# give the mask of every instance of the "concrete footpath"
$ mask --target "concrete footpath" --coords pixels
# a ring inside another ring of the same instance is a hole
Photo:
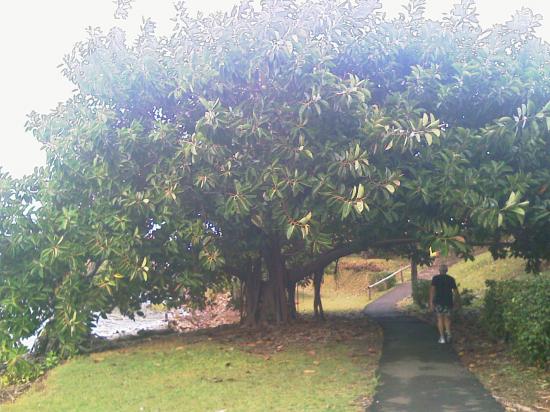
[[[379,322],[384,330],[384,342],[378,374],[380,381],[378,389],[369,411],[417,411],[421,412],[442,411],[481,411],[485,412],[504,411],[504,409],[466,368],[461,365],[458,358],[451,345],[437,343],[438,335],[436,328],[411,316],[403,315],[395,309],[395,304],[411,293],[410,282],[398,286],[366,307],[365,313]]]

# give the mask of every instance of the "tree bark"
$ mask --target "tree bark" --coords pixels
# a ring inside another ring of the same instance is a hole
[[[287,292],[288,276],[283,255],[278,241],[272,240],[264,249],[263,256],[267,271],[268,277],[261,297],[260,320],[269,323],[285,323],[289,321],[290,315]]]
[[[417,298],[417,294],[415,292],[414,294],[416,284],[418,280],[418,270],[417,263],[414,259],[411,259],[411,275],[412,291],[413,291],[412,295],[414,303],[419,303]]]
[[[325,321],[325,318],[322,304],[321,295],[321,287],[323,278],[324,270],[320,270],[315,272],[313,277],[314,291],[314,317],[323,321]]]
[[[334,274],[335,289],[338,290],[339,286],[339,260],[341,259],[337,259],[336,258],[334,271],[333,276]]]
[[[261,259],[258,259],[252,266],[244,280],[244,299],[243,310],[241,314],[241,323],[242,323],[248,326],[255,326],[259,319],[259,313],[260,299],[262,288],[262,270]]]
[[[415,260],[411,259],[411,280],[412,282],[416,282],[418,279],[418,270],[417,263]]]
[[[405,238],[401,239],[389,239],[371,243],[363,242],[355,242],[342,245],[320,254],[315,258],[302,266],[294,268],[288,272],[289,280],[297,282],[305,278],[318,270],[324,270],[325,267],[332,262],[340,258],[372,248],[378,248],[386,246],[390,246],[403,245],[417,242],[417,239],[410,239]]]
[[[260,258],[246,278],[245,283],[245,317],[241,323],[250,326],[256,326],[263,324],[286,323],[296,314],[296,310],[293,295],[295,282],[289,282],[284,256],[281,252],[281,247],[277,241],[271,240],[262,250]]]
[[[296,283],[294,282],[289,282],[287,286],[288,302],[289,311],[289,315],[291,319],[297,319],[296,297]]]

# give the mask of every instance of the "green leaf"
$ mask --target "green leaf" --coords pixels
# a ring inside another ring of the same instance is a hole
[[[424,135],[428,145],[431,146],[433,141],[433,138],[431,134],[429,133],[425,133]]]
[[[352,203],[345,201],[342,207],[342,216],[341,214],[342,219],[344,219],[348,216],[351,211],[352,207]]]
[[[299,223],[303,225],[309,222],[312,217],[312,212],[310,211],[302,218],[298,221]]]
[[[523,216],[525,216],[525,210],[523,208],[519,207],[515,207],[511,209],[510,210],[510,211],[516,214]]]
[[[357,194],[356,198],[363,198],[363,197],[365,193],[365,189],[363,185],[361,184],[359,184],[358,187]]]
[[[422,119],[422,126],[425,127],[429,124],[429,117],[427,113],[424,113]]]
[[[296,227],[292,224],[290,224],[287,229],[286,234],[287,239],[289,239],[291,238],[295,228]]]
[[[263,226],[263,221],[261,217],[261,216],[256,214],[251,217],[251,220],[254,225],[260,228],[264,227]]]

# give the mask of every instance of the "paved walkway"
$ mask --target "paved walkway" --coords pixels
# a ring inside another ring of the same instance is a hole
[[[411,294],[410,282],[398,286],[366,307],[365,313],[378,321],[384,330],[384,344],[378,373],[380,380],[379,387],[369,411],[411,411],[426,412],[439,411],[481,412],[505,411],[471,373],[460,364],[458,357],[450,345],[437,343],[438,335],[436,328],[412,317],[400,314],[395,308],[396,302]]]

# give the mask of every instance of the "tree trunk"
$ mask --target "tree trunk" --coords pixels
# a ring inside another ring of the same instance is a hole
[[[268,278],[264,285],[261,296],[260,315],[260,321],[270,323],[284,323],[288,322],[290,318],[289,301],[287,294],[288,276],[283,255],[282,255],[280,247],[277,241],[272,241],[264,250],[263,256],[267,271]]]
[[[411,259],[411,275],[412,291],[413,291],[412,295],[414,303],[419,303],[417,297],[418,297],[416,293],[415,292],[415,287],[418,280],[418,271],[417,262],[413,259]]]
[[[335,263],[334,274],[333,272],[335,284],[335,289],[338,290],[339,284],[339,260],[341,259],[336,259]]]
[[[262,250],[261,265],[258,263],[246,278],[245,293],[245,317],[242,321],[245,325],[252,326],[263,324],[285,323],[289,321],[296,311],[293,295],[294,289],[294,282],[289,282],[287,270],[285,266],[285,262],[278,242],[271,242]],[[289,288],[292,283],[293,287]]]
[[[325,320],[324,312],[323,310],[321,296],[321,286],[323,278],[324,270],[319,270],[314,273],[313,281],[314,287],[314,317],[317,319]]]
[[[261,258],[253,265],[251,269],[248,273],[244,282],[244,300],[243,309],[241,313],[241,323],[242,323],[248,326],[255,326],[259,319],[259,315],[260,299],[262,287],[262,275]]]
[[[418,270],[416,261],[412,260],[411,261],[411,280],[412,282],[416,282],[418,279]]]
[[[289,282],[287,286],[288,301],[289,309],[289,315],[291,319],[297,319],[296,297],[296,283],[294,282]]]

